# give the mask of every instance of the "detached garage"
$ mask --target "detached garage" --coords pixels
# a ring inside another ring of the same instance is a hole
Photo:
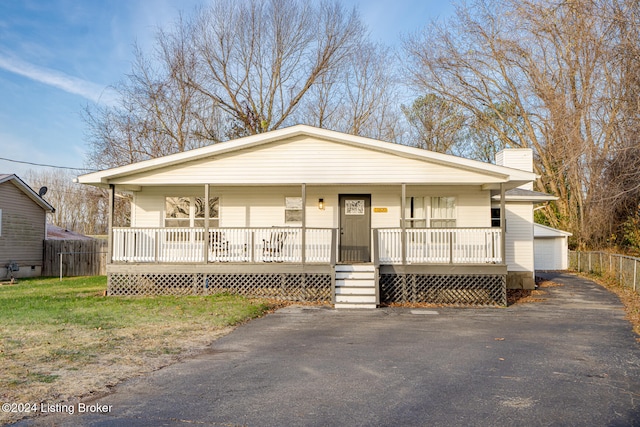
[[[566,270],[568,267],[568,237],[572,235],[571,233],[538,224],[534,224],[534,266],[535,270]]]

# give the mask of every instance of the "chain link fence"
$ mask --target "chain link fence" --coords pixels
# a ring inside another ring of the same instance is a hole
[[[569,269],[579,272],[591,273],[599,275],[605,275],[616,278],[622,286],[632,289],[638,293],[640,286],[640,258],[633,257],[597,251],[583,252],[569,251]]]

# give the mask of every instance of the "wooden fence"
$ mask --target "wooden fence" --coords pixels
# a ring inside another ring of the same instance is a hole
[[[106,275],[106,264],[107,240],[44,240],[43,276],[87,276]],[[62,265],[62,273],[60,270]]]
[[[640,292],[640,258],[633,257],[597,251],[585,252],[569,251],[569,268],[574,271],[590,273],[601,275],[608,275],[615,278],[623,286],[632,289],[637,292]]]

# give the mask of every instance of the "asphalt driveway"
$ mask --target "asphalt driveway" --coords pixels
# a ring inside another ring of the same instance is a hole
[[[340,311],[315,307],[290,307],[242,326],[229,335],[215,342],[207,353],[118,386],[114,393],[87,404],[112,405],[107,414],[52,415],[22,422],[17,425],[164,426],[208,425],[217,426],[393,426],[402,425],[491,426],[536,425],[640,426],[640,347],[617,297],[592,282],[569,275],[549,273],[545,275],[564,286],[549,288],[545,301],[512,306],[505,309],[382,309],[370,311]]]

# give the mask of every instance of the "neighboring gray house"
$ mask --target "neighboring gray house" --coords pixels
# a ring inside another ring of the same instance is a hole
[[[54,208],[17,176],[13,174],[0,174],[0,280],[15,277],[32,277],[41,275],[43,260],[43,244],[46,234],[46,213],[54,212]]]

